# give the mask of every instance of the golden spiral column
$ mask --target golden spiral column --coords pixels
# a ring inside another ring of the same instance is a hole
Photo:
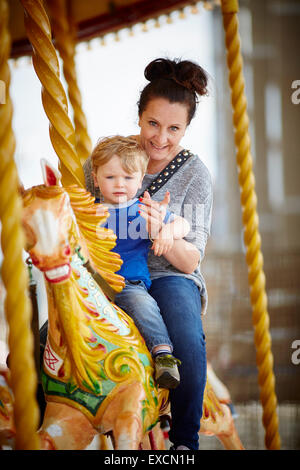
[[[39,439],[36,433],[39,425],[39,409],[35,398],[37,383],[33,351],[34,345],[31,329],[31,307],[28,290],[29,281],[27,269],[22,258],[22,252],[25,240],[21,224],[22,203],[18,191],[19,184],[16,166],[14,160],[15,140],[12,128],[12,104],[9,96],[10,72],[8,64],[8,59],[10,51],[10,38],[7,27],[8,23],[8,6],[6,0],[0,0],[0,78],[5,84],[6,92],[5,103],[0,105],[0,218],[2,226],[1,233],[1,245],[3,253],[3,261],[1,273],[6,292],[5,307],[5,314],[9,328],[8,343],[10,352],[9,363],[11,374],[12,388],[14,395],[14,416],[16,428],[16,449],[35,450],[39,448]]]
[[[273,372],[273,356],[271,350],[271,339],[269,331],[269,316],[267,310],[267,297],[265,287],[265,276],[263,270],[263,257],[260,249],[261,245],[258,223],[258,215],[256,210],[257,200],[255,189],[255,180],[252,168],[252,158],[250,148],[250,138],[248,130],[249,120],[247,112],[247,104],[244,90],[245,86],[242,68],[243,66],[238,29],[238,20],[237,16],[238,6],[238,0],[222,0],[222,8],[227,54],[227,63],[229,71],[229,82],[231,89],[231,96],[233,111],[233,120],[235,131],[235,142],[237,149],[237,161],[241,194],[242,216],[244,228],[244,240],[246,247],[246,259],[248,266],[248,277],[253,316],[254,336],[256,348],[256,360],[258,368],[258,380],[260,388],[260,397],[263,408],[263,422],[265,429],[265,444],[268,449],[280,449],[280,439],[278,431],[277,402],[275,391],[275,378]]]
[[[76,150],[82,165],[90,154],[92,149],[92,145],[87,130],[87,123],[85,115],[82,108],[82,103],[81,94],[77,83],[75,59],[75,49],[74,32],[72,26],[68,20],[66,0],[52,0],[49,4],[49,8],[51,19],[52,30],[55,37],[55,45],[63,61],[63,71],[68,87],[68,93],[74,114],[75,136],[75,142]]]
[[[33,54],[32,58],[34,67],[42,85],[42,100],[43,106],[50,123],[49,131],[52,144],[55,151],[60,161],[60,170],[62,174],[62,182],[64,186],[70,185],[76,183],[84,188],[84,176],[82,166],[75,150],[75,135],[73,126],[68,114],[68,107],[66,95],[60,80],[59,73],[59,64],[56,52],[51,40],[51,30],[49,20],[43,6],[42,0],[21,0],[25,11],[24,19],[27,35],[33,47]]]

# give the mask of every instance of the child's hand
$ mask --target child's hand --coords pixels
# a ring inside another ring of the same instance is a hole
[[[155,239],[158,237],[159,233],[162,228],[164,219],[166,214],[166,209],[168,204],[170,200],[170,193],[166,191],[163,201],[159,202],[152,200],[148,192],[146,190],[143,197],[138,198],[143,203],[139,205],[140,214],[146,221],[146,228],[148,232],[150,238]]]
[[[156,239],[155,239],[151,248],[154,252],[154,255],[159,256],[167,254],[173,246],[174,242],[173,234],[171,233],[169,224],[165,224],[159,233]]]

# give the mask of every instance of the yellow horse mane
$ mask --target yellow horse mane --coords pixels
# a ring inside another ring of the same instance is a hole
[[[70,198],[71,205],[75,215],[78,228],[88,253],[91,265],[108,283],[116,292],[120,292],[125,285],[123,277],[115,273],[119,270],[122,264],[122,260],[118,254],[111,251],[114,247],[116,243],[116,236],[112,230],[101,227],[109,215],[108,211],[103,211],[102,205],[94,203],[94,199],[89,192],[75,185],[65,188]]]

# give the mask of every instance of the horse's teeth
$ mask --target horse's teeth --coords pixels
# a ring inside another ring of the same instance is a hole
[[[69,269],[68,265],[66,265],[46,271],[46,274],[49,279],[53,279],[67,275],[69,271]]]

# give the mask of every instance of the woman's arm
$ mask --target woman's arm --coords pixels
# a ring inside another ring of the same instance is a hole
[[[194,272],[198,265],[200,261],[200,253],[198,249],[191,243],[183,239],[174,240],[173,247],[164,255],[165,259],[177,269],[182,272],[186,274],[190,274]]]
[[[179,216],[174,216],[174,219],[169,223],[162,224],[162,228],[160,230],[157,234],[153,242],[152,248],[156,256],[166,255],[173,246],[175,240],[181,239],[187,235],[190,230],[190,223],[183,218]]]
[[[179,270],[187,274],[191,274],[198,267],[204,256],[207,240],[210,234],[212,208],[213,192],[211,177],[207,168],[202,165],[202,168],[198,168],[189,182],[184,201],[181,208],[181,214],[190,224],[191,229],[184,239],[175,242],[173,248],[169,251],[165,257],[169,262]]]
[[[173,246],[164,257],[167,261],[180,271],[186,274],[192,273],[198,266],[204,255],[206,243],[210,233],[212,200],[212,183],[209,171],[202,166],[201,172],[197,171],[189,181],[188,186],[182,206],[182,214],[185,220],[188,220],[191,230],[184,239],[174,241]],[[147,209],[148,214],[151,214],[151,219],[156,220],[157,224],[161,223],[159,220],[160,203],[152,200],[149,195],[147,198],[141,198]]]

